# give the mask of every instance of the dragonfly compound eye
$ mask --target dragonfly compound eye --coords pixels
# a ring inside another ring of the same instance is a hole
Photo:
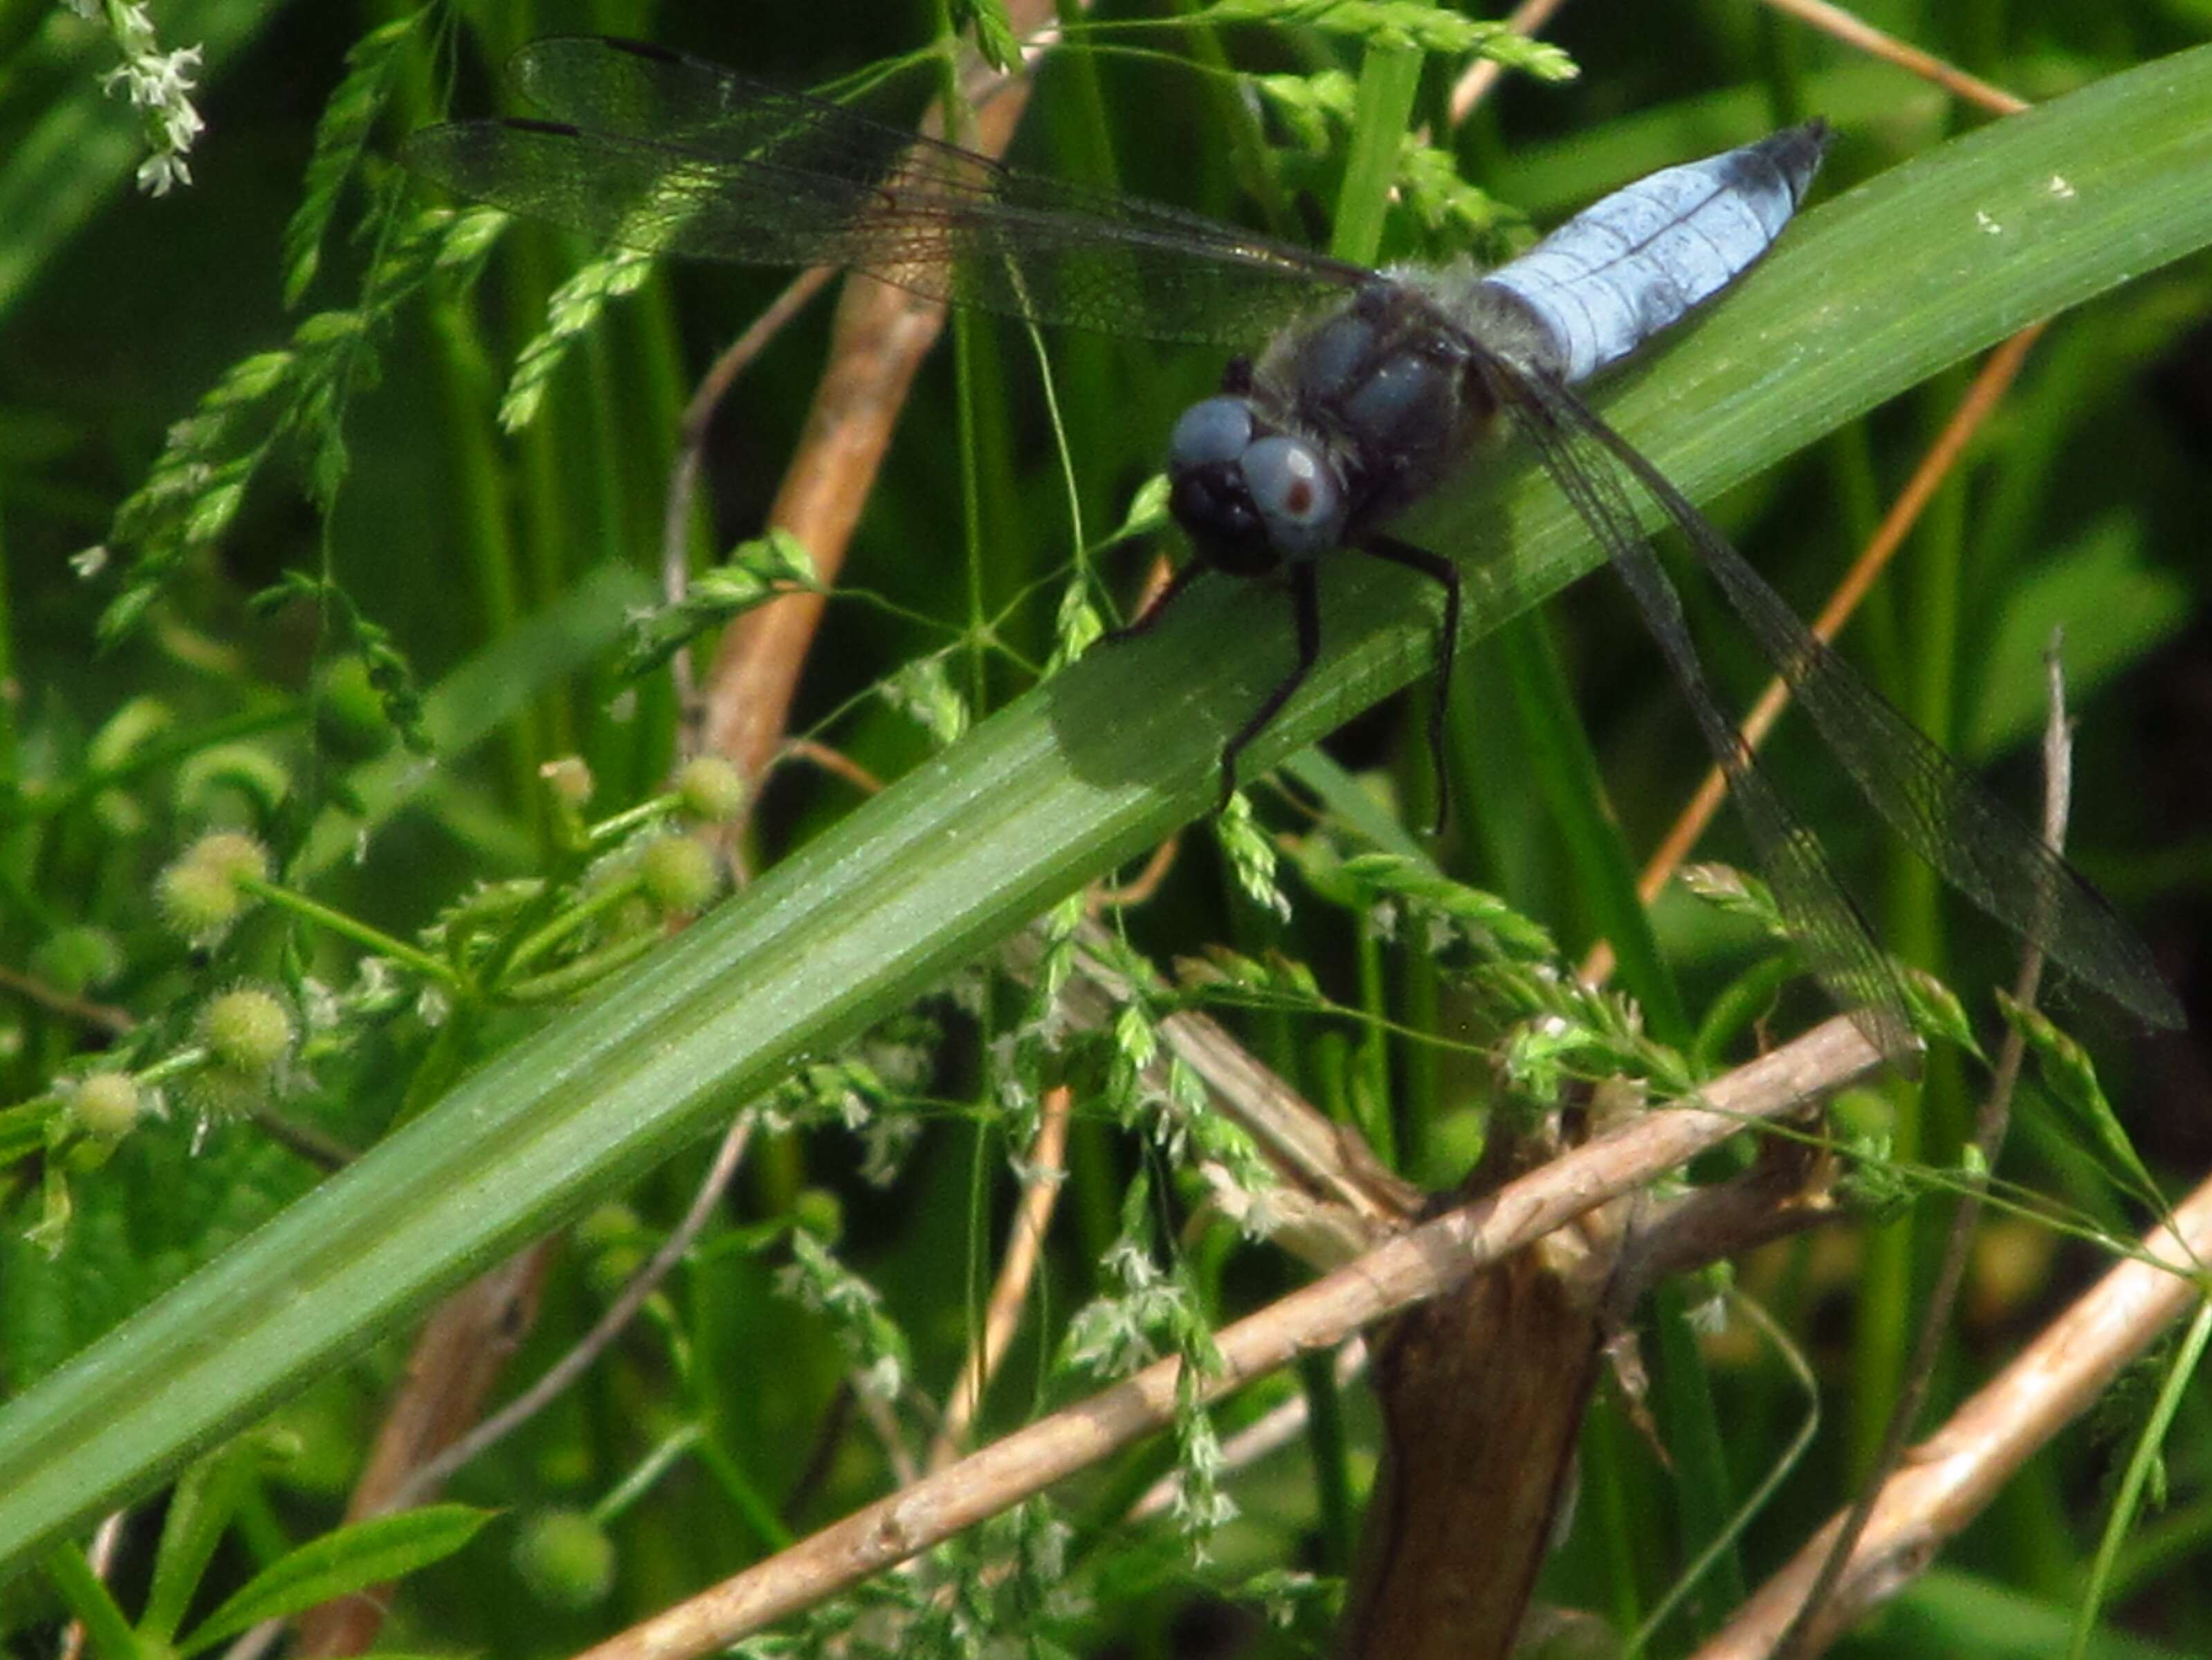
[[[1174,428],[1170,442],[1168,464],[1171,471],[1238,459],[1253,441],[1254,421],[1250,405],[1240,397],[1218,396],[1204,399],[1186,410]]]
[[[1310,557],[1328,551],[1340,544],[1346,514],[1344,493],[1334,472],[1311,446],[1294,437],[1273,436],[1252,443],[1244,452],[1241,468],[1254,507],[1267,527],[1269,539],[1279,556],[1287,559]]]

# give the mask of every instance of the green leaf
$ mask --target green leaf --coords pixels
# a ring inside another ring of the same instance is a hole
[[[976,51],[988,64],[1000,70],[1011,70],[1018,60],[1020,43],[1006,11],[1005,0],[955,0],[952,13],[956,26],[972,28]]]
[[[219,1544],[242,1500],[277,1450],[265,1434],[250,1434],[235,1439],[194,1465],[178,1483],[164,1517],[153,1578],[138,1629],[141,1638],[152,1644],[167,1645],[180,1626]]]
[[[614,672],[618,679],[630,679],[657,668],[703,633],[792,589],[817,587],[817,572],[805,548],[787,530],[773,526],[765,536],[740,544],[725,562],[693,577],[680,601],[631,615],[625,623],[626,647]]]
[[[200,1652],[264,1620],[284,1617],[339,1596],[399,1578],[460,1551],[497,1512],[456,1504],[427,1506],[342,1527],[282,1556],[221,1605],[178,1646],[180,1656]]]
[[[805,1056],[833,1050],[1074,891],[1212,806],[1220,744],[1283,672],[1290,645],[1249,586],[1201,583],[1170,623],[1138,641],[1102,648],[986,721],[588,1002],[475,1071],[441,1103],[0,1411],[0,1565],[124,1502],[423,1309],[434,1298],[686,1146]],[[1625,433],[1694,496],[1708,496],[2023,325],[2212,242],[2212,48],[2168,58],[1972,134],[1814,210],[1711,319],[1640,368],[1604,406]],[[1424,505],[1402,529],[1462,558],[1472,623],[1485,628],[1557,591],[1597,557],[1568,505],[1529,464],[1508,462]],[[1437,614],[1425,586],[1369,560],[1323,570],[1328,648],[1304,691],[1246,754],[1250,776],[1426,670]]]
[[[2130,1183],[2136,1197],[2155,1207],[2160,1203],[2160,1189],[2140,1159],[2099,1080],[2093,1061],[2086,1050],[2039,1010],[2021,1005],[2000,988],[1996,994],[2001,1012],[2029,1048],[2044,1087],[2087,1135],[2092,1144]]]
[[[343,188],[356,170],[368,135],[387,101],[404,46],[416,27],[429,15],[428,7],[380,25],[358,40],[348,54],[348,72],[325,103],[305,177],[301,204],[286,230],[283,262],[286,306],[296,306],[319,269],[322,242]]]

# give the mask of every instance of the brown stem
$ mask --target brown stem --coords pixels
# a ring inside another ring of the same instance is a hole
[[[1838,1018],[1708,1085],[1693,1104],[1650,1112],[1475,1202],[1413,1230],[1215,1335],[1222,1370],[1200,1383],[1200,1394],[1212,1401],[1316,1349],[1334,1348],[1365,1328],[1446,1291],[1607,1201],[1631,1192],[1759,1120],[1802,1110],[1808,1102],[1875,1073],[1885,1063],[1849,1019]],[[720,1649],[923,1551],[1170,1424],[1176,1408],[1178,1361],[1170,1359],[856,1512],[769,1560],[588,1651],[588,1660],[690,1660]]]

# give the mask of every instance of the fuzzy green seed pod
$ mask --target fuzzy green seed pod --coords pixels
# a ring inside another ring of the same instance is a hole
[[[185,1098],[191,1112],[210,1122],[225,1122],[246,1117],[265,1104],[270,1096],[266,1073],[246,1073],[220,1063],[201,1068],[191,1075],[185,1086]]]
[[[247,909],[251,903],[223,871],[187,858],[167,866],[157,878],[154,889],[156,905],[165,924],[173,932],[195,944],[210,944],[220,938]]]
[[[234,881],[243,879],[261,881],[270,878],[270,859],[265,846],[257,838],[241,831],[218,831],[202,836],[186,850],[183,860],[207,866]]]
[[[640,870],[641,884],[645,895],[665,914],[688,913],[700,909],[714,898],[719,883],[714,855],[701,842],[685,836],[665,836],[650,842],[642,851]]]
[[[155,886],[155,902],[167,926],[196,945],[215,943],[257,900],[240,887],[240,882],[267,880],[270,861],[265,847],[255,838],[241,832],[222,831],[203,836],[160,873]]]
[[[289,1053],[295,1035],[291,1014],[279,998],[264,988],[247,985],[224,993],[211,1000],[200,1012],[200,1037],[222,1064],[243,1074],[266,1074]]]
[[[684,816],[697,823],[717,824],[735,819],[745,807],[746,792],[744,781],[734,766],[718,756],[701,756],[687,763],[678,772],[673,783]]]
[[[544,1604],[578,1612],[602,1602],[612,1589],[617,1564],[613,1543],[601,1527],[587,1515],[576,1511],[552,1510],[539,1512],[522,1523],[511,1554],[516,1571],[532,1593]]]
[[[74,1122],[87,1133],[106,1140],[120,1140],[134,1128],[147,1109],[148,1098],[130,1073],[117,1070],[95,1071],[77,1080],[67,1090],[68,1110]]]

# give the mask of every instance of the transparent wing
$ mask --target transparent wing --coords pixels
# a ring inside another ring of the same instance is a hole
[[[1492,359],[1486,363],[1531,444],[1620,574],[1724,775],[1780,909],[1806,964],[1880,1051],[1905,1071],[1917,1067],[1917,1047],[1899,986],[1857,909],[1835,874],[1817,837],[1795,817],[1718,703],[1705,677],[1677,593],[1639,526],[1612,451],[1588,441],[1601,425],[1565,390]]]
[[[556,119],[469,122],[431,127],[411,136],[401,152],[409,167],[462,195],[636,249],[769,265],[838,265],[860,271],[935,299],[1109,334],[1246,346],[1274,323],[1369,277],[1364,269],[1152,203],[1013,169],[976,154],[862,117],[836,103],[750,80],[719,66],[635,43],[574,36],[538,41],[518,52],[509,71],[520,92]]]
[[[1838,994],[1863,994],[1891,977],[1808,834],[1794,822],[1701,683],[1677,597],[1627,508],[1620,476],[1624,469],[1668,512],[1868,802],[1921,859],[1980,909],[2043,950],[2052,961],[2155,1026],[2179,1027],[2185,1016],[2141,940],[2080,874],[1806,626],[1792,608],[1653,465],[1565,390],[1501,365],[1512,402],[1553,473],[1607,547],[1674,667],[1757,840],[1781,845],[1783,863],[1769,865],[1792,926],[1805,927],[1816,969]]]

